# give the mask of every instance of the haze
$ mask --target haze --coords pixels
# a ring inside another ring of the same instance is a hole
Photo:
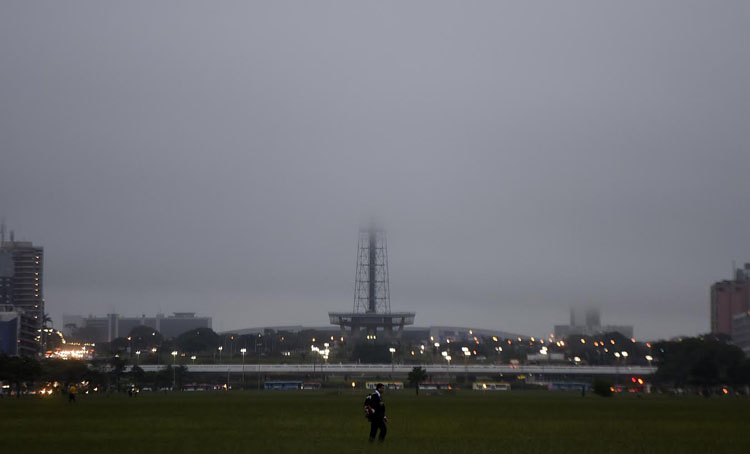
[[[392,309],[417,311],[416,325],[452,324],[544,335],[567,320],[570,305],[601,305],[604,324],[632,324],[639,339],[709,331],[709,285],[730,276],[732,261],[749,261],[750,131],[750,5],[744,1],[680,2],[487,2],[409,1],[346,2],[304,1],[232,2],[1,2],[0,11],[0,212],[17,237],[46,247],[44,290],[48,308],[59,329],[62,313],[102,315],[113,310],[128,315],[191,310],[213,317],[216,331],[279,324],[327,325],[326,311],[352,308],[358,228],[374,218],[388,231]]]

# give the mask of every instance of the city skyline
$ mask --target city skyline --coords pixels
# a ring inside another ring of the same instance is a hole
[[[21,239],[44,247],[44,298],[57,328],[65,314],[198,312],[212,317],[216,331],[282,324],[326,325],[328,312],[352,307],[358,229],[374,217],[388,232],[392,310],[416,311],[415,325],[461,325],[545,335],[567,320],[571,305],[599,305],[609,324],[634,325],[637,339],[692,335],[710,331],[710,285],[731,276],[732,264],[750,262],[749,178],[750,62],[746,56],[750,5],[740,2],[717,5],[691,1],[630,2],[626,5],[518,5],[479,2],[470,7],[443,1],[344,5],[324,1],[259,4],[185,2],[182,7],[121,5],[45,2],[9,2],[0,6],[0,91],[0,215]]]

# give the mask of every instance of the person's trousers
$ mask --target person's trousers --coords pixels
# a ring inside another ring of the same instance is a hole
[[[371,428],[369,438],[372,442],[376,437],[378,430],[380,431],[379,438],[380,442],[384,440],[387,432],[386,422],[382,419],[376,419],[371,421]]]

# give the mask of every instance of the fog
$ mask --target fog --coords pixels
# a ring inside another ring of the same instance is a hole
[[[1,2],[0,13],[0,212],[17,236],[45,247],[44,296],[57,328],[63,313],[100,315],[114,311],[128,315],[193,311],[213,317],[216,331],[280,324],[327,325],[327,311],[352,308],[358,228],[374,219],[387,230],[392,310],[416,312],[416,325],[450,324],[544,335],[568,319],[570,305],[600,305],[604,324],[632,324],[639,339],[709,331],[709,285],[730,276],[732,263],[750,261],[750,151],[750,52],[750,3],[676,1],[615,3],[395,1],[362,2],[290,1],[244,2]]]

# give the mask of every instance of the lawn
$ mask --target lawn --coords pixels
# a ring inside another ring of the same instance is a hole
[[[125,396],[79,396],[79,402],[69,406],[62,397],[0,399],[0,444],[3,453],[186,453],[360,453],[382,450],[391,453],[661,453],[750,453],[750,433],[747,429],[750,400],[742,398],[714,398],[620,395],[607,399],[588,394],[584,399],[577,393],[519,392],[479,393],[465,390],[452,395],[415,397],[412,391],[389,392],[385,395],[390,423],[385,446],[368,446],[366,441],[369,425],[360,411],[365,392],[314,391],[203,393],[141,393],[136,399]]]

